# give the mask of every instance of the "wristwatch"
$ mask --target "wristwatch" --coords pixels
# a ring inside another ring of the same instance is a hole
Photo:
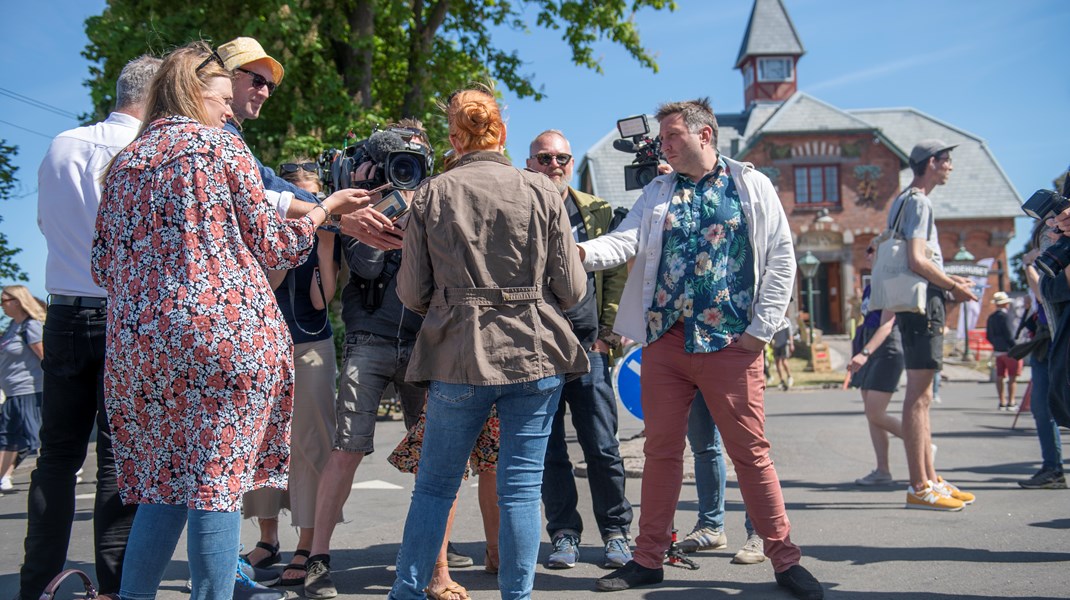
[[[860,353],[862,355],[867,357],[870,356],[871,352],[868,348],[863,348]]]

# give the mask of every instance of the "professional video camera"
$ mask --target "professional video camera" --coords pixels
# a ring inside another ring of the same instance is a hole
[[[413,190],[433,172],[434,154],[432,147],[419,143],[420,132],[409,128],[391,128],[384,130],[375,130],[369,137],[343,149],[328,149],[321,154],[319,161],[323,175],[323,183],[328,193],[348,188],[371,189],[379,188],[387,184],[395,190]]]
[[[1024,212],[1032,218],[1046,220],[1070,208],[1070,201],[1057,191],[1041,189],[1035,192],[1022,206]],[[1034,264],[1040,271],[1054,278],[1070,264],[1070,239],[1062,236],[1037,257]],[[1066,187],[1070,187],[1069,181]]]
[[[662,158],[660,138],[649,138],[650,129],[645,114],[617,120],[617,127],[622,139],[613,141],[613,148],[623,152],[634,153],[635,159],[632,164],[625,167],[625,190],[641,189],[651,182],[658,174],[657,166]]]

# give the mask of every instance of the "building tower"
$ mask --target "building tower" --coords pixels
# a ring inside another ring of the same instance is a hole
[[[797,91],[797,76],[796,67],[799,59],[805,52],[791,20],[781,0],[755,0],[736,63],[735,68],[741,70],[744,82],[745,109],[757,101],[785,101]]]

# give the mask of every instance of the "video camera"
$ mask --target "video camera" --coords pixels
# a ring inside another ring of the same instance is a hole
[[[321,168],[323,183],[328,194],[345,188],[374,189],[387,184],[396,190],[413,190],[432,173],[434,165],[434,153],[432,147],[421,142],[422,132],[409,128],[391,128],[384,130],[375,129],[368,138],[340,150],[332,148],[324,151],[318,161]]]
[[[1022,206],[1024,213],[1035,219],[1046,220],[1070,208],[1070,201],[1057,191],[1041,189],[1035,192]],[[1050,277],[1055,277],[1070,264],[1070,239],[1062,236],[1037,257],[1034,264],[1037,268]]]
[[[613,147],[618,151],[634,153],[635,157],[633,164],[626,166],[624,172],[626,190],[641,189],[651,182],[658,174],[657,166],[662,158],[660,138],[649,138],[650,131],[645,114],[617,120],[617,127],[622,139],[613,141]]]

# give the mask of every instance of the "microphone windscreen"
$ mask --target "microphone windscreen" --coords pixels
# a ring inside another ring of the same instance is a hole
[[[406,144],[399,134],[395,132],[387,130],[373,133],[368,139],[365,145],[366,150],[374,162],[379,163],[383,163],[389,153],[406,149]]]
[[[613,146],[616,150],[624,152],[636,152],[636,145],[632,141],[625,139],[617,139],[613,141]]]

